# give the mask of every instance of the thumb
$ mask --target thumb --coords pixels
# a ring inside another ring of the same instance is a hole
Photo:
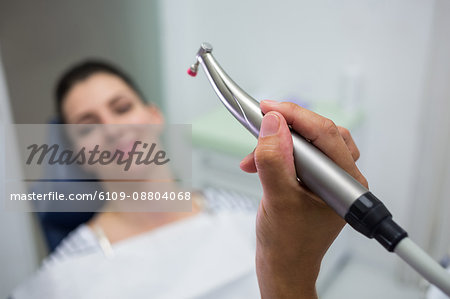
[[[288,126],[283,116],[279,112],[270,111],[263,118],[257,145],[254,152],[255,165],[262,185],[265,197],[272,198],[277,198],[284,193],[288,192],[292,192],[292,188],[298,188],[298,183],[294,163],[292,137]]]

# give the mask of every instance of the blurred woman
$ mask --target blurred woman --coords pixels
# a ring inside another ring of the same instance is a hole
[[[199,192],[192,193],[192,212],[129,212],[125,211],[99,212],[86,223],[81,225],[68,235],[45,261],[37,274],[13,292],[13,298],[176,298],[211,296],[217,298],[221,296],[239,298],[257,297],[259,293],[254,266],[254,211],[207,211],[202,206],[214,197],[214,191],[210,190],[204,194]],[[160,110],[154,105],[145,101],[142,94],[130,77],[113,65],[100,61],[86,61],[71,67],[60,79],[56,89],[56,100],[58,115],[64,124],[91,125],[112,125],[113,130],[119,125],[163,125],[164,118]],[[133,190],[121,190],[116,180],[102,180],[114,171],[109,165],[103,166],[92,165],[83,168],[99,179],[104,192],[139,192],[138,188],[149,191],[147,180],[149,167],[141,167],[125,173],[145,182],[130,185]],[[118,140],[115,144],[126,153],[134,139]],[[98,136],[96,142],[105,145],[111,136]],[[221,198],[228,197],[232,200],[241,200],[221,192]],[[164,171],[167,179],[168,168],[158,167],[155,171]]]

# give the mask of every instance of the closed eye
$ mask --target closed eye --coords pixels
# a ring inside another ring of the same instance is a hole
[[[133,106],[133,103],[128,99],[123,97],[123,96],[120,95],[115,97],[109,102],[109,105],[113,111],[114,111],[119,114],[122,114],[127,112],[130,111]]]
[[[126,104],[121,104],[114,108],[117,113],[122,114],[127,112],[132,109],[133,104],[129,103],[124,103]]]

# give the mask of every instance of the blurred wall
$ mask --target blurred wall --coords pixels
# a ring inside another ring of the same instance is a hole
[[[421,137],[415,149],[416,161],[414,175],[414,184],[410,194],[412,204],[409,208],[410,215],[417,215],[410,219],[410,224],[414,228],[416,240],[438,259],[442,258],[446,254],[450,254],[450,219],[448,215],[450,208],[450,116],[450,1],[438,0],[435,3],[435,11],[433,22],[432,38],[430,44],[430,53],[421,108],[422,117],[418,133]]]
[[[36,220],[31,213],[13,213],[3,210],[3,197],[0,206],[0,292],[0,298],[6,298],[9,294],[10,290],[23,280],[27,276],[31,274],[37,267],[40,259],[45,251],[40,233],[36,226]],[[8,89],[6,85],[0,50],[0,140],[5,140],[3,124],[11,123],[11,112],[8,94]],[[16,148],[16,144],[12,144],[8,142],[8,144],[0,144],[0,189],[3,193],[4,188],[6,171],[5,170],[5,147]],[[17,167],[13,169],[8,169],[8,174],[12,174],[17,177],[20,177],[21,168]],[[14,163],[16,157],[8,157],[8,159],[13,159],[10,163]]]
[[[150,0],[125,1],[117,0],[65,1],[50,0],[42,1],[2,1],[0,5],[0,41],[2,41],[4,65],[10,92],[15,123],[46,123],[54,115],[53,90],[56,80],[64,70],[72,64],[88,57],[108,59],[116,63],[130,73],[150,100],[160,103],[159,75],[157,2]]]

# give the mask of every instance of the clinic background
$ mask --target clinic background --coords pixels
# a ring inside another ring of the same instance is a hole
[[[1,1],[0,6],[0,120],[7,123],[48,123],[54,116],[53,88],[58,77],[70,64],[87,57],[100,57],[113,61],[130,73],[148,98],[162,108],[169,123],[193,123],[193,134],[198,134],[194,154],[194,183],[200,187],[211,186],[258,196],[260,191],[256,176],[241,173],[238,166],[240,152],[215,147],[204,137],[222,129],[195,130],[211,118],[223,117],[226,125],[235,123],[218,101],[202,70],[194,80],[185,72],[193,62],[200,43],[206,41],[214,45],[214,55],[232,78],[250,94],[259,99],[292,99],[310,108],[324,111],[339,124],[349,125],[361,152],[359,165],[369,182],[371,190],[388,206],[395,218],[415,240],[437,259],[444,257],[450,246],[448,213],[450,209],[450,32],[450,1],[430,0],[256,1],[159,0],[115,1],[104,0],[68,2],[49,1]],[[377,284],[372,298],[419,298],[424,284],[411,270],[377,244],[346,228],[328,253],[318,286],[323,298],[360,297]],[[0,297],[5,297],[11,289],[36,269],[47,251],[34,215],[0,211]],[[256,142],[248,133],[248,146]]]

